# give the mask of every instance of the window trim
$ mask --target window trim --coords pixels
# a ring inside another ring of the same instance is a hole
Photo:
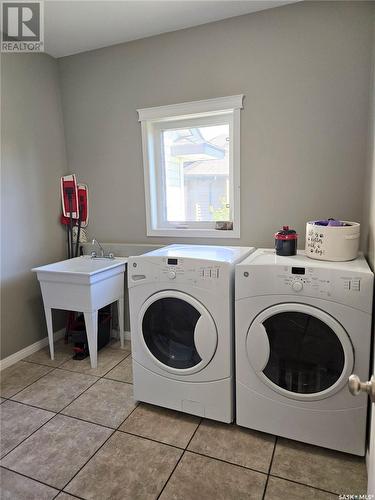
[[[240,238],[240,111],[243,107],[243,94],[233,96],[147,108],[137,109],[141,126],[144,175],[147,236],[195,237],[220,238]],[[230,161],[232,166],[231,192],[232,198],[231,206],[233,222],[233,230],[220,230],[204,227],[196,227],[203,224],[194,224],[194,228],[163,227],[159,222],[160,214],[160,200],[158,200],[158,190],[160,186],[159,176],[156,161],[155,134],[172,124],[188,120],[192,120],[206,117],[215,120],[215,116],[219,116],[228,115],[232,140],[231,155]]]

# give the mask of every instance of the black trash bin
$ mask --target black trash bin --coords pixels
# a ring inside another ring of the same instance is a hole
[[[81,360],[89,356],[89,351],[85,323],[83,314],[80,314],[74,321],[70,330],[72,341],[74,345],[74,354],[73,359]],[[98,340],[97,347],[98,351],[109,343],[112,326],[112,318],[111,305],[108,305],[98,311]]]

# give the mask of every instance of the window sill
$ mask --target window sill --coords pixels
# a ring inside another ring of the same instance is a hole
[[[236,238],[240,238],[240,232],[239,228],[231,230],[202,229],[170,229],[165,228],[161,229],[147,229],[147,236],[166,237],[170,237],[201,238],[215,238],[219,239],[230,238],[234,239]]]

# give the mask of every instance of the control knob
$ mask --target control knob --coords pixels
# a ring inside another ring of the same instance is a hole
[[[171,280],[176,278],[176,272],[172,270],[168,272],[168,278],[171,279]]]
[[[302,282],[298,281],[294,281],[292,284],[292,289],[297,292],[301,291],[303,289],[303,285]]]

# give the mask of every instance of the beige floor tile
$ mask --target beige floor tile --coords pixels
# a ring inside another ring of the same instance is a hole
[[[1,468],[0,473],[0,496],[1,500],[52,500],[58,492],[58,490],[40,483],[31,479],[25,477],[8,470]]]
[[[132,359],[129,353],[129,356],[122,361],[105,375],[105,378],[107,378],[115,380],[132,384],[133,383],[132,364]]]
[[[56,498],[56,500],[73,500],[77,498],[77,497],[71,495],[63,492],[61,492]]]
[[[58,412],[71,402],[85,390],[98,380],[96,377],[86,375],[58,369],[56,369],[22,391],[13,397],[13,399],[24,403],[29,404],[48,410]]]
[[[0,398],[0,405],[6,401],[6,399]]]
[[[40,409],[28,406],[12,401],[8,400],[1,406],[0,413],[0,456],[2,457],[25,439],[31,434],[54,416],[54,413]]]
[[[116,432],[69,484],[65,489],[67,492],[81,496],[88,500],[154,500],[162,489],[170,474],[181,456],[182,451],[172,447],[119,432]]]
[[[160,497],[160,500],[195,500],[199,499],[210,500],[261,500],[262,498],[267,476],[263,474],[244,468],[229,464],[210,458],[197,455],[187,452],[182,458]]]
[[[64,339],[60,339],[54,343],[54,360],[51,359],[50,354],[49,348],[48,346],[36,352],[24,359],[26,361],[36,363],[53,367],[57,367],[67,360],[73,356],[73,344],[71,343],[66,344]]]
[[[120,340],[115,339],[111,339],[110,343],[108,345],[109,348],[116,349],[120,349],[124,351],[131,352],[131,344],[130,340],[125,340],[124,347],[125,348],[121,348],[121,345]]]
[[[270,477],[268,481],[265,500],[276,500],[280,499],[295,500],[307,499],[320,500],[338,500],[337,495],[320,491],[316,489],[281,479],[272,477]]]
[[[117,428],[134,409],[136,405],[133,398],[133,388],[131,385],[111,380],[101,379],[83,394],[69,405],[63,412],[64,414],[79,418],[110,427]]]
[[[120,430],[148,438],[179,447],[185,448],[190,440],[200,421],[200,418],[175,411],[145,404],[144,403],[139,406],[121,426]]]
[[[1,396],[8,398],[12,396],[47,373],[53,369],[49,367],[21,361],[5,369],[1,373],[1,381],[0,386]]]
[[[20,473],[53,486],[61,489],[98,449],[111,434],[111,430],[91,423],[85,422],[61,415],[57,415],[11,452],[1,461],[1,465]]]
[[[206,455],[224,460],[232,463],[264,472],[268,472],[269,467],[274,447],[275,438],[270,435],[254,431],[233,425],[225,424],[208,420],[204,420],[198,429],[188,448],[190,450]]]
[[[338,494],[342,493],[361,494],[365,493],[367,480],[365,462],[363,458],[358,457],[325,449],[302,443],[290,441],[285,439],[279,439],[277,443],[274,457],[272,465],[271,474],[284,478],[289,479],[308,485],[317,487]]]
[[[90,362],[90,358],[88,357],[82,360],[75,360],[71,359],[62,364],[60,368],[64,369],[101,377],[117,365],[117,364],[130,354],[127,350],[115,349],[106,347],[98,352],[98,365],[96,369],[91,368]]]

